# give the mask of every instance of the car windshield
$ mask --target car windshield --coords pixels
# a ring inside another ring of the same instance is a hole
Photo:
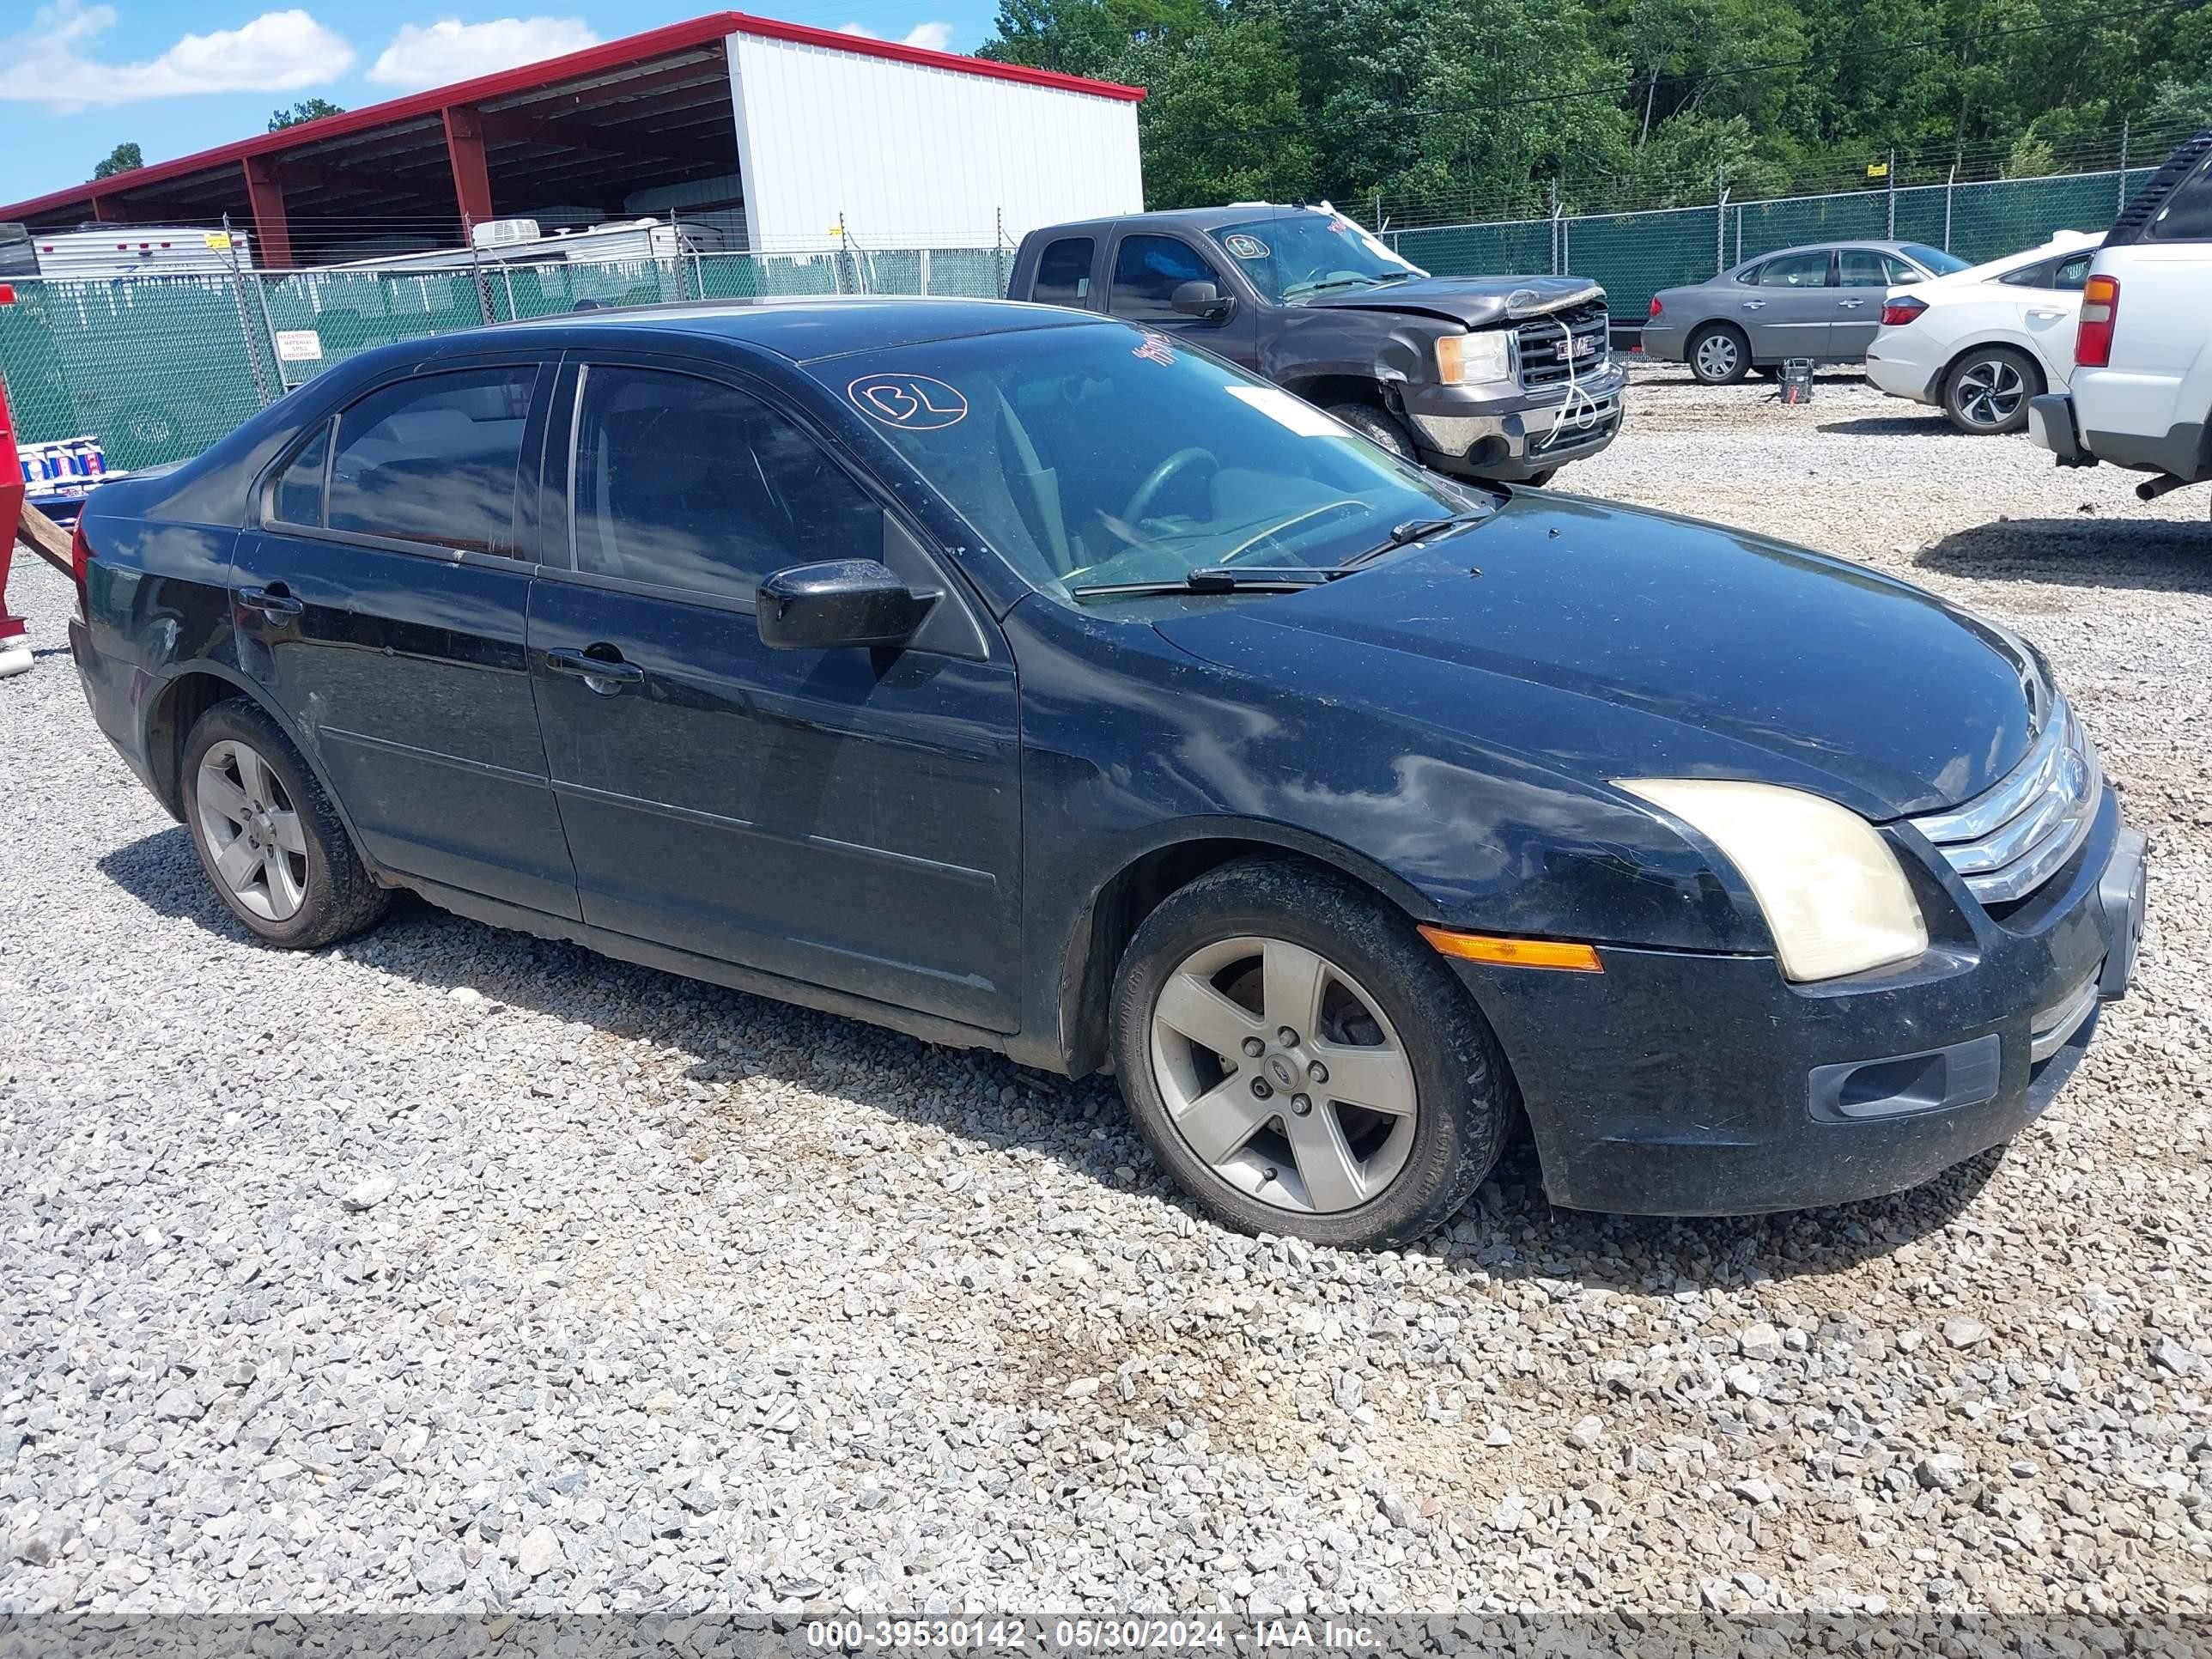
[[[934,342],[814,363],[810,372],[860,413],[1036,587],[1075,603],[1076,590],[1147,583],[1180,584],[1194,570],[1323,571],[1379,547],[1401,526],[1490,509],[1491,499],[1402,462],[1310,404],[1162,334],[1103,322]]]
[[[1903,253],[1936,276],[1943,276],[1969,268],[1969,262],[1956,255],[1926,245],[1908,243],[1899,245]]]
[[[1271,218],[1261,218],[1215,229],[1211,234],[1259,290],[1278,303],[1295,303],[1323,293],[1344,292],[1428,274],[1393,253],[1377,240],[1339,214],[1292,209]]]

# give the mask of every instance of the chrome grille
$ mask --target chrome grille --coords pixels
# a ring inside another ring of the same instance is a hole
[[[2025,897],[2067,862],[2087,836],[2101,799],[2104,781],[2094,747],[2063,697],[2055,696],[2042,734],[2019,766],[1996,787],[1960,807],[1911,820],[1984,904],[2007,903]]]
[[[1596,374],[1606,365],[1609,343],[1609,319],[1607,307],[1599,300],[1522,319],[1514,330],[1519,381],[1527,389],[1565,385],[1569,380],[1571,366],[1577,378]],[[1565,352],[1566,337],[1564,329],[1572,335],[1576,349],[1571,362]]]

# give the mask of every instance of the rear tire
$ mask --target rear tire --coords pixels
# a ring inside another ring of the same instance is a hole
[[[2044,388],[2040,370],[2027,354],[2010,346],[1991,345],[1971,349],[1954,363],[1945,377],[1943,407],[1954,429],[1971,435],[1994,435],[2018,432],[2027,424],[2029,400]]]
[[[1450,1221],[1491,1171],[1519,1110],[1518,1097],[1501,1048],[1467,991],[1403,915],[1351,881],[1293,861],[1260,857],[1221,866],[1170,896],[1140,925],[1117,972],[1111,1018],[1117,1078],[1135,1118],[1163,1165],[1210,1215],[1240,1231],[1287,1234],[1335,1247],[1382,1249],[1407,1244]]]
[[[1747,337],[1732,325],[1718,324],[1702,328],[1688,340],[1685,356],[1694,378],[1707,386],[1741,383],[1751,368],[1751,355]]]
[[[1401,420],[1386,410],[1369,404],[1346,403],[1327,407],[1327,412],[1362,434],[1393,454],[1413,465],[1421,465],[1411,433]]]
[[[237,698],[217,704],[201,716],[186,739],[181,787],[185,817],[208,878],[233,914],[260,940],[281,949],[312,950],[365,929],[382,916],[391,895],[373,882],[321,785],[273,719],[249,700]]]

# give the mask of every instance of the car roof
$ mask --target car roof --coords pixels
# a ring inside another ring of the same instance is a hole
[[[1107,320],[1090,313],[1002,301],[955,298],[900,298],[855,295],[702,301],[617,309],[563,313],[440,337],[443,344],[512,337],[519,332],[558,331],[571,349],[588,349],[592,343],[639,343],[641,337],[677,335],[720,339],[773,353],[799,364],[869,349],[883,349],[1008,331],[1071,326]]]
[[[1030,234],[1048,240],[1102,232],[1112,227],[1171,226],[1202,232],[1251,223],[1258,220],[1306,213],[1321,215],[1329,211],[1316,205],[1251,202],[1225,206],[1159,210],[1113,216],[1053,225]]]

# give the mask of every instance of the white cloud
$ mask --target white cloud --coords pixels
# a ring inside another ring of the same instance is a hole
[[[368,72],[370,81],[396,87],[418,88],[453,82],[558,56],[599,43],[599,37],[580,19],[537,16],[466,24],[448,17],[425,27],[410,23],[402,27]]]
[[[78,0],[56,0],[36,12],[27,32],[0,40],[0,101],[36,103],[60,112],[187,94],[243,91],[285,92],[329,82],[345,73],[356,58],[352,46],[301,9],[264,13],[238,28],[184,35],[155,58],[135,62],[104,63],[81,55],[83,49],[115,27],[118,13],[108,4],[82,5]]]
[[[932,21],[917,24],[902,37],[901,43],[911,46],[939,52],[951,51],[954,27],[948,21]],[[856,22],[847,22],[836,32],[872,39],[880,38],[874,30]]]

